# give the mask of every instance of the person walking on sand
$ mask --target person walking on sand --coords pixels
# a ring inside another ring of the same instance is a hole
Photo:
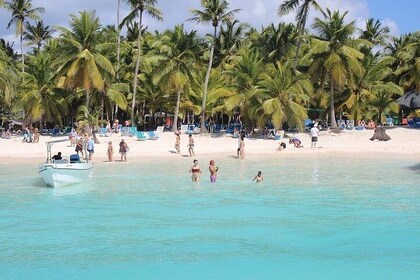
[[[178,154],[180,154],[180,132],[178,131],[175,132],[176,138],[175,147],[177,155]]]
[[[210,176],[210,181],[212,182],[216,182],[217,178],[218,167],[216,165],[215,167],[215,162],[214,160],[210,160],[209,166]]]
[[[192,134],[189,134],[189,140],[188,149],[190,156],[191,157],[195,156],[194,149],[194,139],[192,138]]]
[[[108,144],[107,154],[108,156],[109,162],[112,162],[113,160],[113,150],[112,141],[109,141]]]
[[[252,182],[256,181],[256,183],[264,182],[263,181],[263,176],[261,171],[258,171],[258,173],[254,178],[252,181]]]
[[[192,178],[192,182],[199,182],[200,180],[200,176],[202,173],[201,169],[198,164],[198,160],[194,159],[196,160],[193,160],[193,165],[190,170],[190,172],[192,175],[191,180]]]
[[[121,142],[119,144],[119,152],[121,155],[121,161],[126,161],[126,155],[129,149],[128,145],[127,144],[124,139],[121,139]]]
[[[242,135],[240,139],[241,139],[240,146],[240,158],[243,159],[244,159],[245,155],[244,149],[245,145],[244,136]]]
[[[316,148],[316,145],[318,141],[318,137],[319,129],[317,128],[317,124],[315,124],[310,130],[311,144],[311,148]]]

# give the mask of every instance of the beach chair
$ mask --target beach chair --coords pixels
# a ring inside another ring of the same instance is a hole
[[[222,125],[220,124],[215,124],[214,126],[213,133],[220,133],[221,131]]]
[[[346,129],[346,125],[345,120],[337,120],[337,125],[338,129],[342,130]]]
[[[180,133],[188,133],[188,127],[190,126],[186,125],[181,125],[180,131],[182,132]]]
[[[353,130],[354,126],[354,120],[347,120],[346,123],[346,129],[349,130]]]
[[[148,140],[147,139],[147,138],[145,134],[143,134],[145,133],[141,131],[137,131],[136,134],[136,136],[137,140],[142,141]]]
[[[137,127],[136,127],[133,126],[129,128],[129,134],[130,138],[132,136],[137,136],[138,130],[137,132]]]
[[[108,130],[104,127],[102,127],[101,129],[100,127],[99,136],[104,137],[110,137],[111,135],[112,134],[106,131]]]
[[[121,136],[130,136],[130,129],[127,125],[127,127],[122,127],[120,131],[121,132]]]
[[[159,126],[157,127],[155,132],[158,137],[162,132],[163,134],[164,129],[164,126]]]
[[[154,132],[156,131],[149,131],[145,133],[148,135],[148,140],[155,140],[159,139],[159,136]]]
[[[54,136],[58,136],[60,133],[60,129],[57,127],[55,127],[52,131],[51,135]]]
[[[385,126],[393,126],[393,118],[391,117],[387,117],[385,121],[382,125]]]

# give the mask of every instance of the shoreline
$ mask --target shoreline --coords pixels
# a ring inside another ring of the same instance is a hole
[[[301,139],[304,148],[296,148],[288,144],[288,138],[277,141],[271,139],[245,138],[245,160],[303,158],[319,157],[350,158],[405,158],[420,159],[420,130],[396,127],[390,129],[386,128],[386,133],[391,137],[390,141],[382,142],[377,140],[373,141],[368,140],[373,134],[373,130],[354,131],[343,131],[339,133],[327,131],[320,132],[317,148],[310,148],[310,136],[306,133],[286,133],[289,135]],[[163,132],[158,140],[139,141],[134,137],[124,137],[115,133],[109,137],[98,137],[100,144],[95,144],[95,153],[92,160],[96,164],[108,164],[106,152],[109,140],[113,142],[114,150],[114,164],[123,164],[123,162],[115,161],[121,159],[118,150],[118,144],[123,137],[130,147],[127,157],[127,162],[151,162],[171,160],[177,162],[195,158],[204,160],[213,158],[218,160],[231,159],[236,160],[237,139],[225,134],[213,135],[193,135],[195,142],[195,157],[189,157],[187,149],[188,134],[181,134],[181,155],[177,155],[174,148],[175,136],[173,132]],[[64,139],[68,136],[41,136],[39,143],[21,143],[21,137],[15,137],[11,139],[0,139],[0,155],[2,159],[2,164],[42,163],[46,157],[46,147],[45,142]],[[55,143],[52,148],[52,154],[60,151],[66,156],[74,153],[74,147],[70,147],[70,141]],[[277,152],[276,150],[281,140],[287,144],[286,150]]]

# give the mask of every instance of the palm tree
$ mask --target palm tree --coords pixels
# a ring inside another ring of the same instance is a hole
[[[389,35],[390,30],[388,26],[383,26],[378,19],[376,22],[373,18],[369,18],[371,19],[366,20],[364,30],[360,28],[360,38],[364,39],[372,43],[373,45],[378,46],[385,46],[386,42],[386,41],[389,37],[388,33]]]
[[[420,89],[420,42],[419,44],[420,36],[420,32],[417,32],[410,35],[409,42],[398,51],[396,55],[400,63],[395,73],[400,85],[404,87],[405,89],[419,91]]]
[[[245,32],[249,29],[249,25],[240,22],[236,20],[230,21],[230,20],[226,22],[226,26],[221,26],[220,31],[219,37],[217,38],[217,42],[218,48],[215,49],[215,51],[218,50],[218,55],[215,57],[219,56],[219,61],[222,61],[224,59],[228,59],[239,51],[242,46],[246,45],[247,41],[245,38]],[[218,64],[216,61],[216,65]]]
[[[176,101],[173,131],[177,130],[179,111],[181,99],[181,95],[192,79],[192,75],[191,71],[194,67],[194,63],[201,51],[201,46],[198,41],[196,31],[192,31],[188,33],[184,31],[184,25],[176,25],[173,31],[168,31],[164,34],[160,48],[159,54],[163,56],[161,62],[155,71],[154,79],[156,83],[162,83],[166,85],[169,90],[175,90],[177,98]]]
[[[38,14],[45,12],[44,8],[39,7],[35,8],[32,8],[31,0],[11,0],[5,2],[6,9],[11,12],[11,19],[6,27],[9,28],[12,24],[16,24],[16,34],[20,39],[21,54],[22,68],[22,73],[24,72],[24,68],[25,60],[24,62],[23,41],[23,37],[25,29],[25,23],[30,19],[38,20],[39,18]]]
[[[225,0],[201,0],[201,6],[205,9],[201,10],[190,10],[194,16],[188,20],[190,21],[200,23],[206,23],[211,22],[214,29],[213,34],[211,45],[210,52],[209,62],[205,78],[204,84],[202,104],[201,121],[201,133],[206,131],[205,123],[206,101],[207,96],[208,86],[210,75],[213,63],[213,58],[216,41],[217,33],[217,28],[221,22],[227,22],[228,20],[232,20],[234,14],[240,11],[236,9],[227,12],[229,7],[229,3]]]
[[[303,122],[307,117],[307,113],[304,104],[309,101],[309,95],[312,91],[312,85],[309,79],[309,75],[305,75],[294,71],[289,63],[282,64],[278,62],[275,64],[269,64],[262,75],[261,80],[258,84],[258,92],[256,95],[256,99],[250,111],[257,120],[259,127],[264,126],[267,119],[271,119],[276,128],[281,128],[285,120],[289,125],[298,127],[299,129],[303,129]]]
[[[17,78],[18,78],[17,74],[17,70],[13,64],[11,57],[7,55],[5,51],[0,44],[0,98],[3,99],[6,105],[11,105],[11,102],[15,95],[16,90]]]
[[[278,61],[285,61],[289,59],[296,50],[297,30],[295,26],[292,24],[279,23],[277,27],[273,24],[272,24],[265,28],[264,27],[260,33],[255,30],[250,34],[250,39],[252,43],[252,48],[258,50],[265,58],[267,62],[274,63]]]
[[[53,77],[54,73],[54,69],[51,67],[52,63],[52,59],[50,55],[42,52],[38,52],[34,55],[30,55],[26,66],[27,70],[23,77],[25,77],[24,81],[23,90],[18,101],[15,105],[24,109],[26,119],[31,122],[39,121],[41,129],[44,121],[56,121],[62,125],[62,117],[65,112],[65,107],[63,103],[63,99],[59,93],[61,91],[55,87],[55,82]]]
[[[47,41],[48,39],[52,38],[52,34],[55,30],[49,26],[47,25],[45,26],[42,20],[40,21],[36,21],[34,25],[32,25],[28,22],[25,23],[25,29],[24,33],[23,38],[28,41],[30,45],[36,45],[38,51],[41,49],[43,42]]]
[[[252,50],[248,48],[243,48],[239,54],[231,59],[231,64],[226,66],[224,73],[229,80],[228,84],[231,84],[234,88],[235,94],[226,98],[224,101],[223,109],[227,112],[233,113],[240,109],[241,114],[246,118],[248,117],[248,104],[255,93],[257,84],[261,80],[261,76],[264,71],[265,65],[264,57],[256,50]]]
[[[380,93],[383,95],[387,95],[391,97],[396,94],[399,95],[403,94],[403,89],[395,84],[391,81],[389,81],[392,73],[390,66],[395,59],[389,56],[384,56],[377,54],[373,56],[365,56],[362,62],[363,67],[362,76],[355,76],[355,82],[353,87],[349,87],[350,94],[345,103],[345,104],[350,110],[354,119],[357,120],[367,111],[367,105],[369,101],[376,98]]]
[[[294,59],[293,69],[296,70],[299,53],[300,47],[302,42],[302,38],[305,31],[306,23],[308,16],[310,8],[312,7],[324,14],[322,9],[316,0],[287,0],[282,4],[281,4],[278,10],[278,15],[281,16],[288,14],[292,11],[298,8],[296,16],[297,27],[300,31],[300,36],[296,48],[295,61]]]
[[[139,30],[137,38],[137,51],[136,62],[133,81],[133,93],[132,97],[131,120],[131,124],[134,125],[135,102],[137,90],[138,80],[138,76],[140,65],[141,43],[141,38],[142,38],[141,34],[143,15],[144,11],[150,16],[158,20],[162,20],[162,14],[160,10],[155,7],[157,0],[125,0],[126,3],[130,5],[132,9],[130,13],[123,20],[122,24],[135,18],[138,17],[138,22]]]
[[[362,67],[360,60],[364,57],[363,53],[358,50],[361,45],[369,45],[368,41],[361,39],[352,39],[351,37],[355,30],[354,21],[347,24],[344,23],[344,18],[347,13],[341,14],[337,11],[332,13],[328,8],[326,21],[316,18],[312,27],[319,33],[319,37],[313,37],[310,50],[303,60],[311,60],[310,66],[308,71],[311,75],[316,76],[320,74],[328,76],[330,81],[330,108],[331,128],[336,128],[334,94],[335,89],[342,89],[346,83],[352,85],[354,80],[354,75],[361,76],[362,72]],[[321,77],[322,83],[324,83],[325,79]],[[322,84],[321,87],[323,90],[324,85]]]
[[[100,52],[103,44],[99,44],[99,31],[101,26],[98,17],[93,12],[81,11],[79,18],[75,15],[71,15],[70,29],[62,28],[58,28],[62,33],[58,39],[59,46],[55,51],[60,53],[56,62],[60,67],[57,72],[57,77],[63,77],[61,84],[65,89],[72,90],[79,88],[85,89],[86,94],[86,103],[85,107],[89,109],[89,95],[95,90],[102,92],[106,92],[106,82],[111,80],[115,73],[111,62]]]

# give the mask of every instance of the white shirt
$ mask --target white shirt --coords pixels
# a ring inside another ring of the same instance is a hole
[[[318,128],[314,126],[314,128],[313,126],[310,130],[310,136],[313,137],[318,137],[318,132],[319,132]]]

